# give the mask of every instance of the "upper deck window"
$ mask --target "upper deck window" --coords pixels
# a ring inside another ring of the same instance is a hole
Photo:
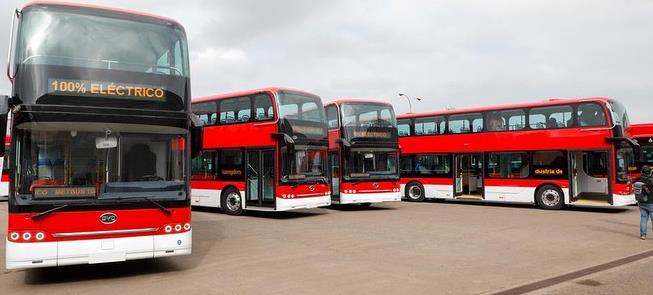
[[[578,105],[577,111],[578,121],[580,127],[605,126],[607,125],[607,121],[604,110],[599,104],[593,103],[584,103]]]
[[[346,103],[341,106],[341,121],[343,126],[348,127],[396,127],[396,121],[392,107],[386,104],[368,103]]]
[[[326,119],[324,108],[319,97],[292,93],[283,91],[279,93],[279,118],[282,119],[296,120],[309,121],[323,123]]]
[[[415,121],[415,134],[418,135],[444,134],[445,132],[446,118],[439,116],[437,117],[433,117],[417,118]]]
[[[326,112],[328,127],[329,129],[333,129],[338,128],[339,124],[338,123],[338,117],[337,108],[334,104],[330,106],[326,107]]]
[[[572,106],[566,105],[561,106],[532,108],[529,113],[529,124],[531,129],[550,129],[570,127],[575,126],[573,118],[573,110]]]
[[[178,25],[163,21],[143,20],[125,14],[86,8],[52,5],[54,6],[30,6],[23,11],[18,32],[15,60],[16,65],[30,64],[64,66],[116,70],[189,77],[187,48],[185,33]]]
[[[448,121],[449,133],[472,133],[479,132],[483,131],[483,118],[482,114],[478,113],[472,113],[466,114],[454,115],[450,116]]]
[[[526,126],[526,118],[525,111],[520,109],[510,110],[490,112],[486,116],[486,125],[487,131],[495,131],[518,130],[523,130]]]
[[[405,119],[401,120],[398,120],[397,126],[398,132],[398,136],[408,136],[412,135],[411,132],[411,123],[410,119]]]

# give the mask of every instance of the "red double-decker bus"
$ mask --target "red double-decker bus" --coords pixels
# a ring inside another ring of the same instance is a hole
[[[639,124],[632,124],[629,129],[629,134],[632,139],[639,145],[638,149],[637,164],[637,170],[633,169],[633,173],[638,172],[642,165],[646,165],[653,166],[653,123],[643,123]]]
[[[392,201],[401,201],[400,185],[398,165],[398,144],[396,120],[393,108],[389,103],[372,100],[350,99],[341,99],[328,103],[325,107],[329,132],[329,157],[332,204],[359,204],[367,206],[373,203]]]
[[[193,99],[192,111],[204,122],[202,154],[192,160],[192,205],[219,208],[231,215],[240,215],[244,210],[279,211],[330,206],[329,188],[326,171],[327,151],[328,145],[324,109],[319,96],[302,91],[284,88],[265,88]]]
[[[4,120],[11,113],[11,145],[9,157],[9,188],[6,269],[100,263],[191,254],[192,241],[190,198],[190,158],[192,123],[187,42],[183,27],[172,19],[129,11],[96,6],[51,2],[32,2],[14,13],[10,53],[7,74],[12,83],[12,95],[0,100]]]
[[[626,109],[620,102],[606,98],[587,98],[583,99],[554,99],[531,103],[450,110],[437,112],[402,115],[398,117],[398,130],[402,155],[400,162],[402,178],[402,190],[408,200],[419,201],[428,198],[495,201],[500,202],[533,203],[545,209],[559,209],[565,205],[620,206],[636,203],[631,190],[629,169],[634,163],[634,143],[623,134],[629,125]]]

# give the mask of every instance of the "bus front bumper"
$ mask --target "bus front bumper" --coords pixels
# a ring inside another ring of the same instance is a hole
[[[305,209],[329,206],[331,205],[330,194],[326,194],[322,196],[311,197],[293,198],[276,198],[276,211],[284,211],[301,209]]]
[[[185,255],[191,254],[192,244],[192,230],[182,233],[101,239],[43,242],[24,242],[18,243],[6,240],[6,266],[7,270],[82,264],[95,264],[140,259]]]
[[[368,203],[375,203],[395,201],[401,201],[401,192],[393,192],[371,193],[357,193],[349,194],[340,192],[339,204],[345,204]]]

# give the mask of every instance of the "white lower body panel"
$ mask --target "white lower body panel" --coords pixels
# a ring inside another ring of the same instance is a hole
[[[276,198],[276,211],[284,211],[300,209],[304,209],[322,207],[331,205],[330,195],[328,194],[322,196],[314,197],[294,198],[288,199],[280,198]]]
[[[382,193],[356,193],[352,194],[340,193],[338,204],[345,204],[368,203],[376,203],[394,201],[401,201],[401,192],[384,192]]]
[[[17,243],[6,240],[6,269],[19,269],[82,264],[92,264],[161,257],[184,255],[191,254],[192,244],[192,230],[184,233],[106,239],[80,240],[70,241]]]
[[[424,188],[424,195],[426,199],[453,199],[453,189],[452,185],[440,185],[422,184]],[[406,184],[401,184],[400,189],[401,195],[405,197],[406,189]]]

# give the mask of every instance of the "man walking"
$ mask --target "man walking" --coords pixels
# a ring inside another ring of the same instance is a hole
[[[650,166],[644,165],[641,169],[641,174],[635,181],[635,192],[638,203],[640,210],[641,215],[640,222],[640,238],[645,241],[647,234],[647,224],[649,217],[653,224],[653,194],[650,192],[653,192],[653,180],[652,171]]]

